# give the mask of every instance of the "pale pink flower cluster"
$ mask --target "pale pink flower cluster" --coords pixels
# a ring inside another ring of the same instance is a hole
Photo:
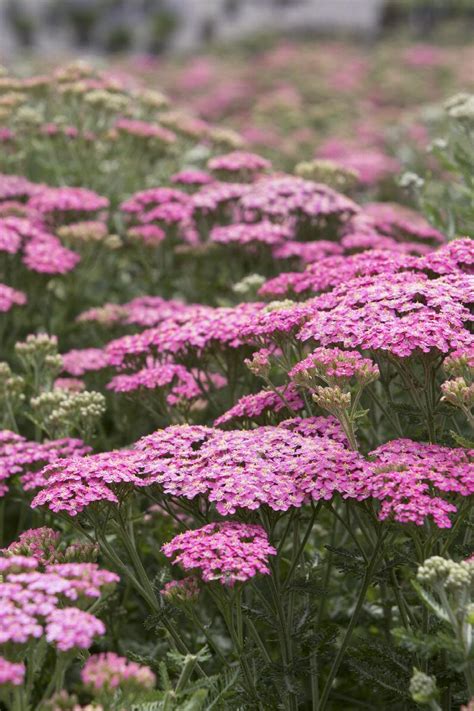
[[[0,656],[0,687],[5,685],[20,686],[24,683],[25,667],[23,663],[17,663],[11,662]]]
[[[11,216],[0,219],[0,250],[13,254],[23,251],[22,262],[29,269],[40,273],[55,274],[62,274],[72,270],[80,260],[80,256],[74,252],[64,247],[56,236],[50,233],[45,225],[38,216],[29,218]]]
[[[7,313],[13,306],[17,305],[21,306],[27,304],[27,296],[22,292],[12,288],[4,284],[0,283],[0,312]]]
[[[109,207],[109,200],[86,188],[65,186],[63,187],[45,187],[34,195],[29,202],[29,206],[45,217],[53,218],[55,222],[61,221],[71,215],[87,213],[96,213],[105,210]]]
[[[363,146],[339,139],[330,139],[318,148],[318,157],[333,160],[343,167],[356,172],[361,183],[368,186],[376,184],[400,171],[400,162],[376,147]]]
[[[131,324],[146,327],[156,326],[167,318],[176,317],[178,313],[187,314],[189,309],[193,310],[193,306],[184,304],[177,300],[166,300],[158,296],[142,296],[123,304],[106,304],[102,307],[94,308],[82,313],[79,317],[78,321],[94,321],[106,325],[118,324],[123,325]]]
[[[75,648],[88,648],[96,635],[104,634],[105,628],[102,622],[93,615],[77,607],[71,606],[71,602],[84,603],[99,598],[102,591],[116,584],[118,576],[111,572],[99,569],[96,564],[87,563],[65,564],[46,564],[43,573],[38,568],[39,562],[35,557],[13,556],[0,559],[3,580],[0,589],[0,644],[24,644],[33,639],[37,639],[45,635],[47,642],[54,643],[62,652]]]
[[[63,457],[67,457],[75,455],[81,456],[89,452],[90,448],[82,440],[69,438],[47,441],[40,443],[31,441],[9,430],[0,430],[0,496],[4,496],[8,489],[7,482],[12,476],[20,474],[24,489],[29,489],[36,477],[38,468]]]
[[[135,119],[122,118],[115,123],[115,127],[118,132],[142,139],[151,139],[167,145],[175,143],[177,139],[176,134],[172,131],[158,124]]]
[[[171,182],[175,184],[187,186],[199,186],[208,184],[214,181],[212,176],[205,171],[197,169],[183,169],[183,170],[171,176]]]
[[[240,200],[240,206],[242,210],[251,214],[263,215],[269,218],[288,218],[292,216],[298,221],[304,220],[310,222],[331,216],[337,216],[341,218],[347,218],[359,211],[359,207],[353,201],[325,185],[319,184],[294,176],[272,176],[258,181]]]
[[[208,162],[208,168],[212,171],[219,172],[253,174],[267,170],[272,167],[270,161],[257,154],[244,151],[233,151],[233,152],[211,158]]]
[[[265,529],[259,525],[225,521],[209,524],[197,530],[190,530],[178,535],[161,548],[168,558],[173,558],[173,563],[178,564],[185,570],[198,570],[205,582],[217,581],[224,585],[232,586],[237,582],[243,582],[259,574],[269,574],[268,559],[270,555],[276,555],[277,551],[269,542]]]
[[[127,689],[133,688],[138,689],[150,689],[154,687],[156,682],[156,677],[149,667],[131,661],[112,652],[91,655],[86,662],[81,672],[82,682],[93,692],[112,692],[118,688]]]
[[[90,371],[95,371],[107,367],[108,363],[106,355],[102,349],[96,348],[87,348],[85,349],[74,349],[66,353],[62,354],[62,359],[63,371],[73,376],[81,376]]]
[[[219,244],[236,244],[244,246],[249,245],[261,245],[274,246],[280,244],[291,236],[292,232],[290,228],[286,225],[275,224],[267,220],[254,223],[236,223],[225,226],[217,226],[212,229],[210,235],[210,241]]]

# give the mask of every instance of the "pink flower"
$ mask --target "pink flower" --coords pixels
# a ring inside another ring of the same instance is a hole
[[[49,644],[54,644],[60,651],[65,652],[75,648],[86,649],[92,645],[94,638],[105,634],[105,626],[102,621],[98,619],[89,613],[74,607],[67,607],[54,610],[49,616],[46,628],[46,638]]]
[[[13,663],[2,657],[0,657],[0,686],[7,685],[20,686],[24,683],[25,667],[23,663]]]
[[[150,668],[133,662],[112,652],[91,655],[86,662],[81,672],[82,682],[90,689],[95,692],[113,691],[118,688],[152,689],[155,685],[157,679]]]
[[[178,564],[185,570],[199,570],[205,582],[218,581],[222,584],[231,586],[238,582],[243,582],[259,574],[269,574],[268,556],[277,554],[276,549],[270,545],[264,528],[258,525],[233,522],[211,523],[197,530],[190,530],[177,536],[161,548],[168,558],[174,558],[173,563]]]

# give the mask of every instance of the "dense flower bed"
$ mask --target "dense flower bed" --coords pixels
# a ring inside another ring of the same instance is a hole
[[[170,108],[164,96],[130,76],[98,72],[81,63],[33,79],[0,76],[1,173],[0,178],[0,416],[0,704],[13,711],[145,709],[269,709],[412,708],[412,703],[451,708],[474,699],[472,664],[473,580],[471,496],[474,492],[474,285],[472,232],[456,229],[472,220],[472,179],[465,162],[474,158],[472,98],[466,95],[446,104],[447,138],[438,159],[450,157],[451,178],[438,170],[426,191],[413,174],[401,182],[417,189],[424,216],[388,177],[401,169],[395,155],[376,156],[368,141],[346,151],[328,140],[316,150],[327,160],[305,161],[293,169],[272,150],[261,156],[232,131],[209,124],[213,111],[188,103],[208,120]],[[355,55],[355,79],[328,60],[320,87],[364,94],[368,69]],[[257,59],[271,73],[286,65],[289,83],[311,48],[284,44]],[[403,59],[407,67],[421,61],[432,80],[448,60],[415,46]],[[180,72],[181,89],[211,70],[204,59]],[[299,107],[297,82],[274,90],[288,108]],[[432,197],[438,194],[449,180],[449,199],[434,211]],[[389,84],[378,98],[381,106],[394,88]],[[289,127],[279,108],[282,134]]]

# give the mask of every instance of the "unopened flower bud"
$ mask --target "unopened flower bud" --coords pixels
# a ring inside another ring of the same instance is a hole
[[[410,682],[409,689],[411,697],[416,703],[423,704],[428,704],[436,699],[438,695],[438,692],[436,684],[436,679],[422,672],[415,668]]]

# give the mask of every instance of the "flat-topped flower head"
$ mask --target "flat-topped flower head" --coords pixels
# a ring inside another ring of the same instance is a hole
[[[15,306],[24,306],[27,302],[27,298],[26,294],[10,287],[4,284],[0,283],[0,313],[5,313],[11,310]]]
[[[215,426],[220,426],[230,423],[235,423],[241,421],[255,421],[262,417],[276,415],[281,412],[286,413],[293,411],[301,410],[304,406],[304,402],[294,386],[290,384],[286,387],[276,387],[275,391],[269,390],[263,390],[257,393],[242,396],[233,407],[228,410],[215,420]]]
[[[0,687],[9,685],[12,686],[22,686],[24,682],[25,672],[25,667],[23,663],[14,663],[0,656]]]
[[[66,607],[53,610],[49,616],[46,628],[46,639],[49,644],[53,644],[62,652],[66,652],[73,649],[87,649],[92,645],[94,638],[105,634],[105,626],[103,622],[93,615],[87,612],[74,607]]]
[[[66,217],[68,213],[96,213],[108,208],[109,204],[109,200],[88,189],[80,187],[45,187],[32,197],[29,202],[30,207],[44,216],[54,216],[55,221],[62,212]]]
[[[473,277],[463,274],[451,275],[430,279],[423,273],[402,272],[387,279],[385,275],[352,279],[328,293],[315,298],[312,302],[312,312],[298,335],[303,342],[312,339],[323,346],[341,345],[349,349],[358,347],[364,350],[386,351],[402,359],[421,352],[428,353],[432,352],[446,354],[455,349],[472,343],[469,325],[472,320],[470,306],[474,300]]]
[[[175,537],[161,548],[165,555],[185,570],[199,571],[205,582],[217,581],[224,585],[232,586],[237,582],[244,582],[259,574],[269,574],[268,559],[270,555],[276,555],[276,549],[270,545],[266,531],[262,526],[235,522],[211,523],[197,530],[190,530]]]
[[[8,490],[7,485],[8,480],[16,475],[20,475],[21,482],[25,490],[29,489],[38,475],[38,469],[47,464],[63,457],[69,457],[74,455],[81,456],[90,452],[90,448],[82,440],[69,438],[46,441],[42,443],[27,440],[23,437],[8,430],[1,430],[0,435],[0,496],[5,494]]]
[[[201,389],[193,374],[183,366],[171,363],[151,365],[135,373],[117,375],[108,383],[107,388],[117,393],[133,393],[138,391],[155,390],[155,391],[166,389],[166,399],[169,405],[175,404],[182,400],[187,401],[195,399],[203,394]]]
[[[371,496],[380,502],[379,518],[383,520],[391,518],[400,523],[412,523],[421,527],[427,519],[432,519],[438,528],[449,528],[453,525],[449,514],[456,514],[457,507],[452,500],[454,495],[462,497],[472,496],[474,492],[474,459],[472,450],[458,448],[454,449],[434,444],[421,443],[406,439],[397,439],[389,442],[379,447],[370,454],[372,461],[368,466],[366,482]]]
[[[316,183],[294,176],[271,176],[260,180],[252,185],[252,189],[241,197],[240,206],[243,211],[264,215],[270,218],[286,218],[293,216],[298,220],[315,221],[332,216],[337,216],[344,219],[359,211],[359,207],[353,201],[325,185]]]
[[[106,353],[102,349],[96,348],[87,348],[85,349],[74,349],[66,353],[62,354],[63,371],[73,376],[81,376],[88,372],[100,370],[108,365]]]
[[[267,220],[255,223],[236,223],[225,226],[217,226],[212,229],[210,235],[210,241],[218,244],[229,245],[254,246],[259,245],[274,246],[280,244],[290,237],[292,233],[291,228],[285,225],[274,224]]]
[[[154,687],[156,682],[156,677],[149,667],[131,661],[112,652],[90,655],[81,671],[81,678],[83,683],[92,693],[103,692],[111,693],[120,688],[126,693],[128,691],[150,689]]]
[[[118,503],[118,495],[121,490],[131,486],[141,486],[145,484],[141,478],[141,466],[139,453],[131,450],[122,450],[96,454],[85,457],[70,457],[60,463],[49,465],[39,472],[31,484],[31,488],[41,488],[40,492],[36,495],[31,504],[33,508],[44,505],[57,512],[64,511],[73,517],[92,504],[102,501]]]

